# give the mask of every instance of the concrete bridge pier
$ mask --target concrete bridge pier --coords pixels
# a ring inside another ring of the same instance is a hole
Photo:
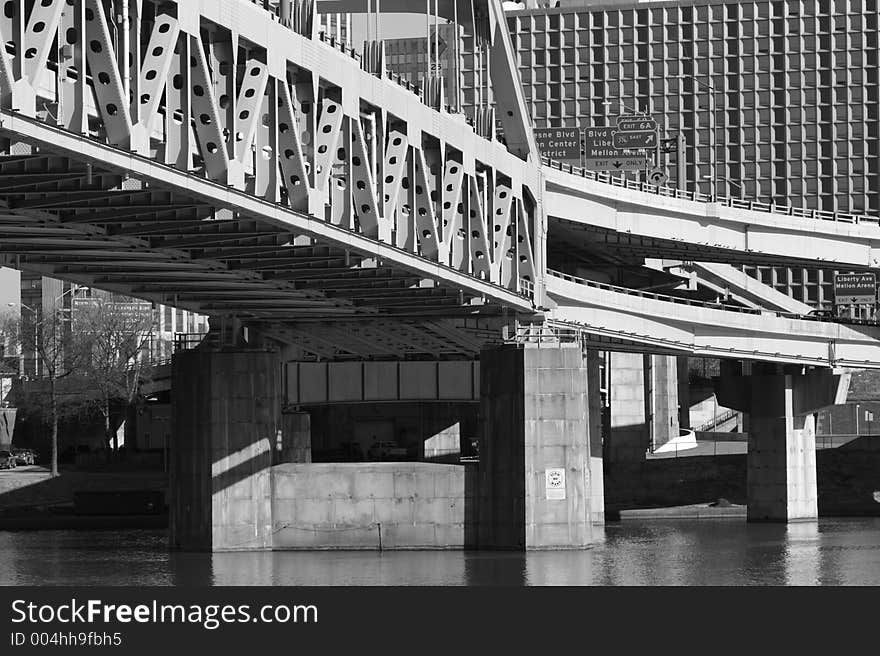
[[[269,350],[234,348],[218,350],[199,348],[175,353],[172,365],[172,416],[174,443],[170,459],[170,545],[172,549],[209,550],[263,549],[271,546],[272,521],[271,510],[271,470],[275,451],[283,434],[280,409],[281,380],[278,352]],[[288,446],[291,455],[302,450],[299,439]]]
[[[803,368],[753,362],[751,375],[736,375],[729,365],[724,367],[718,385],[719,401],[724,405],[749,413],[749,434],[747,464],[747,517],[749,521],[791,522],[814,520],[818,517],[814,411],[839,401],[841,394],[845,395],[848,384],[847,376],[835,375],[825,369],[804,372]]]
[[[607,463],[634,463],[643,462],[647,451],[661,446],[679,436],[679,364],[676,356],[621,352],[611,352],[609,365],[610,371],[609,393],[611,422],[609,434],[604,451]]]
[[[480,352],[481,398],[483,426],[479,489],[479,547],[489,549],[575,549],[587,547],[592,541],[591,489],[597,476],[591,470],[590,443],[590,393],[598,395],[598,390],[590,390],[587,369],[580,345],[512,345]]]
[[[584,364],[586,368],[587,382],[588,422],[590,457],[590,470],[591,518],[594,526],[604,526],[605,522],[604,472],[603,449],[603,411],[600,393],[601,384],[600,355],[596,349],[587,349],[584,359]]]

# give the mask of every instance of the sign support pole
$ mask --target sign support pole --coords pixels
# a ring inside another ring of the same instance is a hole
[[[677,167],[677,186],[679,190],[686,191],[687,189],[686,170],[686,139],[683,130],[680,129],[677,141],[677,159],[676,163]]]

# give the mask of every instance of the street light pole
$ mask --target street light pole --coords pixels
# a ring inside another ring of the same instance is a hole
[[[716,112],[715,89],[711,84],[701,82],[695,76],[689,75],[684,75],[692,80],[697,84],[707,89],[709,98],[710,110],[709,123],[710,137],[709,141],[710,145],[711,188],[711,195],[713,201],[716,197],[717,193],[716,184],[716,136]]]
[[[734,186],[738,188],[739,190],[740,199],[744,199],[744,190],[743,186],[739,183],[736,183],[731,180],[727,178],[723,179],[729,184]]]
[[[647,115],[647,112],[642,112],[641,110],[635,109],[618,100],[605,100],[603,103],[606,107],[615,104],[637,115]]]
[[[728,178],[722,176],[718,180],[722,180],[728,184],[736,187],[739,189],[739,193],[740,199],[744,199],[744,190],[743,186],[739,183],[734,182]],[[711,180],[711,176],[707,175],[702,178],[706,180]]]

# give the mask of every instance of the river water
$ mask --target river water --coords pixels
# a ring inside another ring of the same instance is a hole
[[[224,554],[168,553],[165,530],[71,531],[0,531],[0,585],[511,585],[880,585],[880,518],[856,519],[826,519],[813,523],[785,525],[746,524],[744,520],[627,520],[601,528],[594,548],[582,551],[511,553],[460,551],[228,553]]]

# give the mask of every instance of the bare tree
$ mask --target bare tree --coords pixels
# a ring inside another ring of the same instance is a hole
[[[3,336],[11,344],[15,344],[20,354],[33,353],[35,382],[30,386],[27,402],[31,405],[39,408],[43,415],[47,414],[51,432],[51,476],[58,476],[60,399],[62,395],[61,382],[76,372],[82,354],[79,344],[72,331],[70,323],[61,309],[46,313],[42,308],[34,309],[22,306],[21,317],[7,316],[3,322]],[[40,381],[45,381],[45,385],[40,385]]]
[[[83,394],[91,398],[103,417],[105,445],[117,450],[119,446],[116,431],[111,430],[111,409],[114,403],[132,404],[137,398],[140,386],[149,375],[151,362],[149,348],[154,329],[154,318],[151,305],[140,302],[122,302],[101,298],[92,298],[85,301],[81,300],[76,302],[72,323],[73,331],[77,338],[83,340],[82,357],[78,371],[83,381]]]

